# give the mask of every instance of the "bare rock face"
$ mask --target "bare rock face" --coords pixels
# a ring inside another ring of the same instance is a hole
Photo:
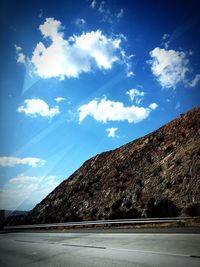
[[[165,125],[156,131],[112,151],[105,152],[97,155],[84,163],[79,169],[63,182],[28,214],[22,222],[27,224],[89,220],[106,219],[149,217],[162,217],[188,215],[194,216],[200,214],[200,108],[196,108]]]

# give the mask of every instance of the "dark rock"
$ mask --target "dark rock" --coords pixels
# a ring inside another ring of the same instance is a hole
[[[191,216],[200,215],[199,207],[200,197],[200,108],[196,108],[165,125],[156,131],[123,146],[117,149],[99,154],[87,161],[75,172],[67,179],[63,181],[60,185],[34,208],[23,220],[24,224],[42,223],[86,220],[107,219],[149,217],[166,217],[183,215],[187,214]]]
[[[200,202],[198,203],[192,203],[186,206],[183,210],[183,214],[187,216],[200,216]]]

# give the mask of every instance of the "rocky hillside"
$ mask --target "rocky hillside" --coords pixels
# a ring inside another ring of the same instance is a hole
[[[156,131],[114,150],[99,154],[87,161],[75,172],[70,177],[64,181],[26,216],[22,223],[41,223],[74,221],[104,219],[127,218],[146,217],[158,217],[200,214],[200,108],[196,108],[165,125]]]

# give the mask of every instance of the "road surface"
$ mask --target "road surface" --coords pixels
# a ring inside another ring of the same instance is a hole
[[[174,233],[170,234],[166,233],[161,234],[151,233],[77,233],[58,233],[36,232],[34,233],[22,232],[20,233],[9,233],[0,235],[0,267],[21,267],[25,266],[34,267],[63,267],[112,267],[169,267],[195,267],[200,266],[200,234],[188,234]]]

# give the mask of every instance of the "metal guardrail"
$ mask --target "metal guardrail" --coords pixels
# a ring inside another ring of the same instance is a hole
[[[172,218],[152,218],[132,219],[124,219],[108,220],[88,221],[74,222],[58,223],[44,224],[24,225],[4,226],[4,230],[14,230],[27,229],[50,228],[69,227],[82,226],[99,225],[103,225],[107,226],[108,225],[137,224],[156,223],[161,223],[174,222],[187,220],[192,218],[190,217],[174,217]]]

